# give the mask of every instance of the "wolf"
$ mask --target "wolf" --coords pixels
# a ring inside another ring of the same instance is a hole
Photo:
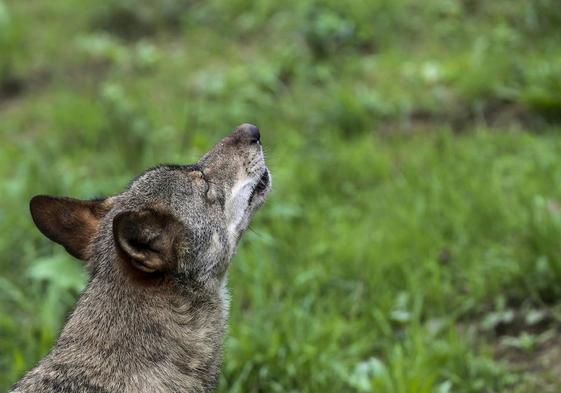
[[[146,171],[131,181],[122,193],[102,199],[87,200],[39,195],[31,198],[30,211],[36,226],[48,238],[62,245],[73,256],[84,261],[89,273],[89,280],[50,353],[12,387],[12,393],[52,393],[212,392],[216,390],[221,362],[221,348],[227,320],[229,299],[226,283],[226,273],[241,236],[258,208],[262,205],[271,189],[272,179],[265,162],[258,127],[243,123],[217,144],[196,163],[189,165],[161,165]]]

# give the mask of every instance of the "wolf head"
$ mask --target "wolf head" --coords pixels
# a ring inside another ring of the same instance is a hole
[[[200,282],[223,277],[238,242],[254,213],[262,204],[271,188],[271,176],[265,164],[258,127],[244,123],[216,145],[194,165],[161,165],[146,171],[134,179],[121,194],[103,199],[84,201],[65,197],[35,196],[30,203],[32,217],[39,230],[50,239],[64,246],[71,255],[86,261],[92,272],[109,268],[107,264],[119,264],[142,276],[149,277],[167,274],[183,275]]]

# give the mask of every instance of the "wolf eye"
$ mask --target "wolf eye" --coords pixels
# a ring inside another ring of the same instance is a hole
[[[203,180],[207,185],[207,189],[209,183],[202,169],[201,169],[197,167],[191,167],[193,168],[189,168],[188,174],[192,179],[194,181],[199,180]]]

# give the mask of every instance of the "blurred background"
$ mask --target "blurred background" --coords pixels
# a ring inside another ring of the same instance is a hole
[[[240,122],[258,124],[274,180],[274,191],[245,236],[230,271],[232,308],[220,392],[561,392],[561,86],[561,8],[557,0],[344,0],[209,0],[68,0],[64,1],[0,0],[0,388],[2,392],[48,351],[86,279],[82,265],[35,230],[28,212],[28,199],[39,193],[88,198],[119,193],[133,176],[155,163],[191,163]]]

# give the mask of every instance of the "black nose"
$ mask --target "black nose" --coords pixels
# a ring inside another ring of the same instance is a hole
[[[246,135],[249,139],[251,143],[256,143],[260,142],[260,133],[259,128],[252,124],[246,123],[244,123],[237,128]]]

